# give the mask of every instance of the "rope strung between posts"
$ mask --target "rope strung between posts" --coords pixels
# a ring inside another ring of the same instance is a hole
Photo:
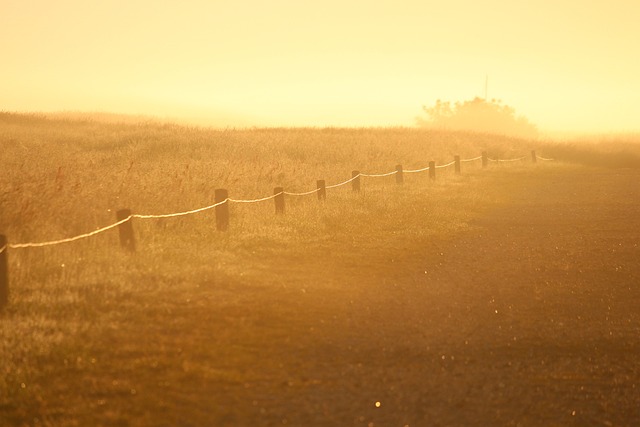
[[[321,189],[320,188],[316,188],[316,189],[306,192],[300,193],[284,192],[285,195],[294,196],[303,196],[312,194],[317,192]]]
[[[498,162],[511,162],[523,160],[527,158],[527,156],[523,156],[523,157],[511,159],[496,159],[488,158],[489,161]]]
[[[229,198],[224,201],[228,200],[229,202],[240,203],[255,203],[264,201],[272,199],[284,193],[280,192],[273,195],[262,198],[245,200],[243,200],[233,199]]]
[[[368,177],[384,177],[396,174],[399,172],[397,171],[398,170],[387,173],[377,174],[368,174],[360,173],[359,176]]]
[[[74,241],[90,237],[112,229],[128,221],[133,218],[146,219],[175,217],[188,215],[200,212],[214,208],[226,202],[228,200],[224,200],[215,204],[205,207],[188,211],[168,214],[151,215],[133,214],[121,220],[109,225],[96,230],[69,238],[43,242],[33,243],[28,243],[8,244],[4,246],[0,252],[4,251],[8,247],[14,249],[18,248],[37,247],[51,246]]]
[[[435,166],[436,169],[441,168],[445,168],[455,164],[457,162],[453,161],[449,163],[444,165]]]
[[[482,159],[482,156],[480,156],[470,159],[461,159],[460,162],[467,162],[476,161]]]
[[[426,171],[430,169],[430,167],[425,167],[425,168],[413,170],[403,170],[404,173],[415,173],[422,172]]]
[[[3,250],[7,247],[13,249],[20,248],[37,247],[41,247],[61,244],[74,241],[93,236],[106,231],[110,229],[114,228],[130,220],[132,216],[130,216],[117,222],[94,231],[69,238],[51,241],[42,242],[34,243],[27,243],[7,244]]]
[[[14,249],[34,247],[42,247],[56,245],[75,241],[94,236],[114,228],[129,221],[133,218],[145,219],[179,217],[193,214],[209,210],[228,202],[237,203],[257,203],[273,199],[283,194],[293,196],[304,196],[316,193],[321,189],[317,188],[308,192],[296,193],[282,191],[266,197],[254,199],[235,199],[227,198],[214,204],[204,207],[186,211],[167,214],[132,214],[114,223],[88,233],[81,234],[73,237],[56,240],[40,242],[14,243],[16,244],[9,243],[0,248],[0,254],[9,248]],[[397,170],[392,172],[377,174],[369,174],[359,173],[351,178],[337,184],[325,186],[325,189],[337,188],[347,184],[361,177],[384,177],[396,174],[400,172]],[[412,170],[403,170],[404,173],[420,173],[431,169],[429,167]],[[520,158],[503,160],[487,159],[496,162],[507,162],[525,160],[526,156]],[[435,168],[445,168],[457,163],[454,161],[443,165],[435,166]],[[460,162],[467,162],[479,160],[482,156],[469,159],[461,159]],[[536,156],[539,160],[552,161],[553,159],[544,158]]]
[[[132,214],[127,220],[130,218],[148,219],[155,218],[163,218],[176,217],[188,215],[208,210],[220,205],[224,203],[230,199],[226,199],[222,201],[209,206],[188,211],[176,213],[155,215]]]
[[[331,185],[329,186],[325,186],[326,189],[335,188],[345,185],[351,182],[360,177],[360,174],[358,174],[345,181],[338,184]]]

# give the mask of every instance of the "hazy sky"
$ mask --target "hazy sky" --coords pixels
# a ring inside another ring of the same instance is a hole
[[[413,1],[393,0],[324,0],[316,3],[297,0],[242,1],[196,0],[0,0],[0,111],[40,111],[85,110],[151,114],[172,117],[194,117],[213,124],[246,125],[325,126],[412,125],[423,104],[431,105],[438,99],[460,101],[484,95],[485,75],[489,78],[489,98],[499,98],[545,130],[628,131],[640,128],[640,0],[541,0],[532,1],[466,0]]]

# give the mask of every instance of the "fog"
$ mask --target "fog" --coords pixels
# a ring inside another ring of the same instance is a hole
[[[148,115],[213,126],[412,126],[423,105],[431,105],[438,99],[456,102],[483,96],[488,75],[488,97],[503,100],[545,132],[612,132],[637,130],[640,61],[635,53],[640,35],[640,6],[630,1],[621,4],[541,1],[534,4],[502,1],[405,2],[340,2],[331,0],[311,6],[290,0],[272,2],[244,1],[230,3],[169,1],[160,3],[148,1],[90,3],[74,0],[54,3],[40,0],[5,4],[0,19],[3,61],[0,73],[1,111],[95,111]]]

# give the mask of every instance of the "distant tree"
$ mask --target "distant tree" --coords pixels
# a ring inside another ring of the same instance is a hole
[[[472,100],[463,102],[456,102],[453,106],[448,102],[437,101],[433,107],[422,106],[427,118],[417,116],[416,120],[419,126],[447,130],[460,130],[493,133],[525,138],[535,138],[538,134],[537,128],[524,117],[515,115],[515,110],[507,105],[503,105],[501,101],[493,99],[489,102],[481,98],[477,97]]]

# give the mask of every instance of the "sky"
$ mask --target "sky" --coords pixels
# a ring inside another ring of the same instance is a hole
[[[94,111],[152,115],[214,126],[413,126],[424,105],[433,105],[437,99],[454,102],[486,96],[501,100],[545,131],[621,132],[640,131],[640,3],[636,0],[534,0],[439,0],[338,0],[307,2],[296,0],[122,0],[0,0],[0,111]]]

